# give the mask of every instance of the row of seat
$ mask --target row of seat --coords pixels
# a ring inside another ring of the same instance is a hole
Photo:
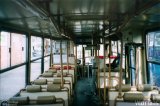
[[[31,105],[38,106],[42,105],[49,106],[68,106],[71,104],[73,92],[73,86],[75,78],[75,72],[74,68],[70,68],[70,70],[69,71],[67,66],[67,72],[65,68],[63,68],[63,81],[61,78],[61,69],[55,68],[53,65],[51,68],[47,70],[42,74],[35,80],[32,83],[31,81],[31,85],[27,85],[25,89],[22,89],[17,97],[14,97],[10,98],[9,103],[10,104],[17,106],[27,106]],[[24,101],[26,102],[23,102]]]
[[[111,72],[110,75],[110,86],[109,83],[109,74],[110,73],[106,72],[106,85],[105,83],[107,90],[107,99],[109,103],[109,106],[137,106],[137,102],[135,101],[144,101],[151,104],[145,106],[152,106],[156,105],[160,106],[159,102],[160,104],[160,96],[158,88],[149,84],[138,85],[136,86],[126,85],[124,81],[122,87],[121,85],[122,93],[122,98],[118,98],[119,94],[119,72]],[[98,89],[104,89],[104,72],[100,72],[100,88]],[[140,105],[143,104],[142,102]]]
[[[153,86],[149,84],[145,84],[143,85],[132,86],[128,85],[122,85],[121,90],[122,88],[122,98],[119,98],[118,96],[119,94],[118,89],[119,91],[119,87],[118,85],[114,88],[116,89],[113,89],[109,90],[109,96],[110,106],[112,106],[116,104],[116,106],[134,106],[138,105],[136,103],[137,101],[140,102],[138,101],[153,102],[151,101],[152,95],[159,95],[159,92],[156,86]]]

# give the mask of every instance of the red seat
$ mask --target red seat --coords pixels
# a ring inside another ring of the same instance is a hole
[[[68,69],[66,68],[70,69],[73,67],[70,66],[64,66],[63,69]]]

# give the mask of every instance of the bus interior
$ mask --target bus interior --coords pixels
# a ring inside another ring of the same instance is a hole
[[[87,106],[160,106],[160,0],[0,0],[0,105],[5,106]]]

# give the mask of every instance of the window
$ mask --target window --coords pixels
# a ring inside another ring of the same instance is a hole
[[[159,87],[160,87],[160,82],[159,84],[160,76],[159,78],[160,72],[160,63],[159,65],[160,61],[160,31],[157,31],[153,32],[149,32],[146,37],[146,43],[147,51],[148,67],[148,71],[149,81],[148,79],[149,83],[150,83]]]
[[[31,60],[38,58],[41,58],[42,56],[42,38],[33,36],[31,36]]]
[[[55,48],[53,50],[54,55],[53,60],[54,58],[53,62],[56,64],[60,64],[60,41],[56,41],[55,43],[54,41]],[[67,63],[67,43],[68,42],[64,41],[62,43],[62,53],[63,63]]]
[[[8,32],[1,32],[0,35],[0,69],[2,69],[10,67],[10,33]]]
[[[26,68],[25,68],[26,66],[25,65],[17,68],[4,73],[0,74],[0,100],[6,100],[13,96],[20,91],[20,89],[24,88],[25,86],[25,72]]]
[[[160,80],[160,76],[159,78],[160,73],[159,68],[160,70],[160,65],[152,63],[148,63],[149,75],[150,79],[149,83],[150,83],[159,87],[160,87],[160,81],[159,83]]]
[[[49,55],[51,53],[50,46],[51,48],[50,43],[50,39],[44,39],[44,56]]]
[[[91,55],[91,50],[85,50],[85,62],[88,63],[86,64],[91,63],[92,58]]]
[[[11,66],[18,65],[16,64],[24,63],[26,60],[26,36],[21,34],[11,33]]]
[[[0,69],[8,68],[8,67],[17,65],[25,62],[26,60],[26,35],[14,33],[6,32],[2,31],[1,33],[0,40],[1,38],[0,47]]]
[[[77,59],[81,60],[81,65],[82,63],[82,45],[78,45],[77,48]]]
[[[160,62],[160,31],[156,31],[158,32],[151,32],[147,34],[147,53],[148,55],[147,56],[149,61],[155,61]]]
[[[37,60],[33,62],[31,62],[31,77],[30,81],[34,81],[41,73],[41,59],[40,59],[38,60]]]
[[[50,56],[46,57],[44,59],[44,71],[48,70],[50,66]]]

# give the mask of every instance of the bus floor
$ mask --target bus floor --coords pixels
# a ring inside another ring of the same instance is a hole
[[[96,94],[96,87],[94,81],[95,80],[91,77],[92,78],[83,78],[79,79],[75,86],[74,95],[75,93],[73,102],[72,106],[100,106],[100,100],[98,96]]]

